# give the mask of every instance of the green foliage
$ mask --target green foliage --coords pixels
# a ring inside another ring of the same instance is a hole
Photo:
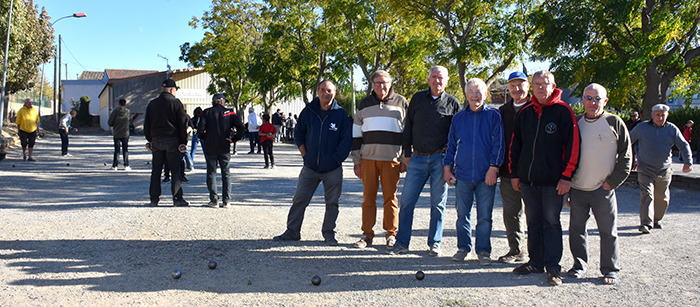
[[[691,148],[695,149],[697,146],[698,139],[700,136],[700,128],[698,128],[700,121],[700,109],[686,106],[670,112],[667,121],[672,123],[676,125],[679,129],[686,124],[688,120],[692,120],[696,123],[693,128],[693,132],[691,134]]]
[[[85,95],[80,97],[79,103],[76,112],[77,112],[76,116],[74,120],[78,123],[85,125],[91,125],[93,117],[89,111],[89,107],[91,100],[90,96]],[[75,104],[71,101],[73,106],[72,111],[74,107],[75,109]]]
[[[580,95],[587,84],[595,82],[608,88],[611,106],[622,110],[636,109],[641,102],[644,118],[649,118],[651,108],[654,104],[666,102],[667,91],[674,82],[677,86],[674,94],[689,97],[698,92],[698,70],[700,62],[700,33],[697,28],[700,17],[700,1],[672,0],[667,1],[617,0],[566,0],[562,1],[548,1],[536,12],[534,20],[541,30],[537,35],[533,49],[537,60],[552,60],[552,69],[556,76],[559,87],[571,87],[576,95]]]
[[[33,5],[33,1],[27,0],[18,0],[14,2],[12,21],[10,33],[10,45],[7,70],[6,93],[10,94],[34,87],[39,75],[39,66],[49,61],[54,53],[53,38],[54,40],[53,29],[50,23],[50,17],[43,7],[39,14],[38,7]],[[0,40],[3,46],[0,50],[0,59],[5,59],[4,48],[7,37],[7,24],[10,1],[1,1],[0,6]]]

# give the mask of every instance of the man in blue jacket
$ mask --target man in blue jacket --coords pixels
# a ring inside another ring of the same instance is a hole
[[[448,138],[448,146],[443,159],[444,171],[444,180],[448,182],[456,180],[455,188],[457,215],[456,227],[458,242],[458,251],[453,257],[453,261],[463,261],[472,250],[471,231],[471,218],[472,204],[476,201],[477,220],[475,249],[481,265],[491,265],[491,249],[490,238],[492,227],[492,214],[499,166],[503,163],[505,145],[503,131],[503,121],[499,111],[485,104],[488,92],[488,88],[484,81],[475,77],[467,82],[465,91],[469,106],[456,114],[451,123]]]
[[[300,232],[306,207],[308,206],[319,184],[323,181],[326,210],[322,228],[322,234],[326,243],[331,246],[338,246],[335,236],[335,229],[339,208],[338,204],[342,189],[342,163],[349,155],[352,145],[352,122],[345,110],[339,106],[334,99],[336,92],[336,85],[329,80],[324,80],[319,85],[318,96],[302,110],[294,131],[295,142],[303,158],[304,164],[300,174],[292,205],[288,214],[287,229],[283,234],[272,238],[277,241],[297,241],[301,239]]]

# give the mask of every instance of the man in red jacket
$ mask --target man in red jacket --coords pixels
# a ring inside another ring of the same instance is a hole
[[[510,148],[510,170],[513,175],[511,182],[514,191],[521,191],[524,202],[528,228],[528,252],[530,260],[513,271],[517,274],[540,273],[547,269],[548,283],[553,286],[562,285],[560,262],[563,250],[562,233],[560,218],[564,195],[570,191],[571,180],[578,163],[580,139],[576,118],[570,106],[561,100],[561,90],[556,88],[554,77],[549,71],[543,70],[535,73],[532,80],[534,97],[532,97],[533,103],[523,108],[515,119],[514,130]]]

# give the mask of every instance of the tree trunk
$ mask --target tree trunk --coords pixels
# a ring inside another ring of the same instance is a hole
[[[651,110],[654,105],[661,103],[665,103],[666,98],[665,92],[661,92],[661,83],[662,79],[660,73],[656,69],[656,68],[653,64],[649,64],[646,69],[646,74],[645,78],[646,88],[643,100],[642,107],[642,117],[644,120],[651,119]]]
[[[459,75],[458,77],[459,79],[460,87],[462,91],[462,95],[464,95],[465,101],[465,106],[467,103],[467,98],[465,93],[466,85],[466,63],[462,61],[462,62],[457,63]]]

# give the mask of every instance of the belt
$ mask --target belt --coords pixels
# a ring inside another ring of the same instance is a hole
[[[434,154],[439,152],[443,152],[444,153],[445,151],[441,149],[438,149],[438,150],[431,152],[426,152],[428,153],[423,152],[419,152],[414,150],[413,153],[415,154],[422,155],[426,156]]]

